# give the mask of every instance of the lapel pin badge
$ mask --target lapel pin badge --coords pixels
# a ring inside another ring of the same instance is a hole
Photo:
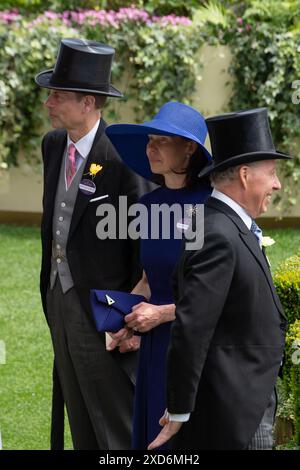
[[[89,172],[83,175],[86,176],[88,175],[91,176],[91,179],[86,178],[82,179],[81,183],[79,184],[79,188],[83,194],[88,195],[94,194],[96,190],[96,186],[93,180],[94,180],[95,176],[104,168],[100,165],[95,163],[90,164]]]

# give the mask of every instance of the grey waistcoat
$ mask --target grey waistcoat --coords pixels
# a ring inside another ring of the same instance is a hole
[[[57,275],[58,275],[62,288],[63,293],[65,293],[74,285],[67,258],[66,257],[66,248],[71,221],[75,203],[78,191],[78,187],[81,180],[85,165],[85,161],[82,162],[68,190],[66,190],[65,177],[65,152],[62,161],[54,206],[53,223],[53,237],[50,282],[50,288],[53,289]]]

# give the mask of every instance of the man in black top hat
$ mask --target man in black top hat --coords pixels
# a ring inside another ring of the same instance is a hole
[[[113,203],[118,217],[118,196],[127,196],[129,204],[136,202],[141,181],[124,166],[104,132],[106,125],[100,114],[107,97],[122,97],[121,93],[110,84],[111,67],[114,51],[111,47],[97,42],[74,39],[63,39],[61,43],[55,68],[40,73],[36,78],[37,85],[51,90],[45,103],[54,130],[44,137],[42,145],[44,176],[43,216],[41,229],[42,241],[41,293],[43,306],[50,329],[55,355],[52,421],[52,449],[63,449],[63,398],[66,403],[74,449],[130,449],[132,408],[136,360],[135,339],[127,344],[128,354],[122,355],[118,350],[111,352],[106,351],[105,336],[97,333],[90,314],[89,291],[93,288],[130,291],[140,277],[136,241],[112,239],[98,239],[95,229],[99,221],[96,212],[101,203]]]
[[[262,247],[262,232],[253,220],[266,211],[273,192],[280,189],[281,185],[276,174],[275,160],[291,158],[274,150],[266,109],[262,108],[247,111],[227,114],[206,119],[212,148],[213,161],[199,176],[210,174],[214,189],[211,196],[205,203],[204,240],[202,250],[184,251],[174,278],[176,318],[173,324],[167,366],[167,380],[168,410],[160,421],[164,428],[149,448],[155,448],[174,436],[173,449],[272,449],[272,429],[276,406],[275,384],[282,360],[284,346],[285,316],[273,284],[268,262]]]

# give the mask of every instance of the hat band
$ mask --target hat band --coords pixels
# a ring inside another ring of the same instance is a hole
[[[109,92],[110,90],[110,84],[106,82],[107,83],[96,83],[94,84],[71,80],[58,80],[52,75],[51,79],[49,81],[49,85],[51,85],[54,87],[62,87],[88,89],[92,90],[97,89],[100,91]]]

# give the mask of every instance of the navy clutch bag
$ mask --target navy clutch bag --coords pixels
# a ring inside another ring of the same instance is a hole
[[[144,296],[113,290],[103,290],[91,289],[90,294],[91,308],[97,331],[102,332],[116,332],[125,326],[124,316],[131,312],[133,306],[141,302],[145,302],[146,300]]]

